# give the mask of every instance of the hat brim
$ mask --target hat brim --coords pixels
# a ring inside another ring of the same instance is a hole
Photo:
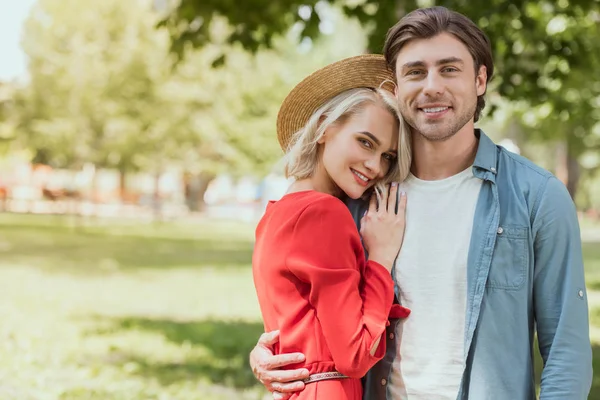
[[[283,102],[278,114],[277,123],[277,130],[278,140],[282,149],[287,151],[290,140],[295,133],[305,126],[309,119],[326,101],[347,90],[361,87],[374,88],[380,87],[393,92],[395,83],[394,74],[388,69],[384,56],[376,54],[366,54],[344,59],[321,68],[304,79],[291,91]]]

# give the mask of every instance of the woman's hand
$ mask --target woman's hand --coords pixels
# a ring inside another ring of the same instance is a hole
[[[404,236],[407,198],[405,193],[403,192],[398,195],[398,183],[393,183],[380,194],[376,188],[370,200],[369,208],[361,220],[361,233],[366,250],[368,251],[369,259],[382,265],[391,271],[396,258],[401,248]]]

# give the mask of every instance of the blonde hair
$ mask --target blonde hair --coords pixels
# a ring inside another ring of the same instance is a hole
[[[285,172],[286,177],[292,177],[297,180],[311,177],[316,170],[319,161],[318,142],[328,128],[335,124],[342,124],[352,116],[357,114],[363,110],[367,104],[374,104],[382,107],[393,115],[399,126],[398,150],[396,162],[390,166],[389,170],[382,180],[375,186],[383,186],[392,182],[401,182],[408,176],[412,157],[409,126],[400,115],[396,99],[393,94],[382,88],[373,89],[369,88],[354,88],[346,91],[330,99],[317,110],[309,119],[306,125],[293,135],[284,158]]]

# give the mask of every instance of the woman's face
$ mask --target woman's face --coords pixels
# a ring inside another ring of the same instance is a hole
[[[320,182],[321,186],[329,188],[331,194],[338,195],[344,192],[348,197],[356,199],[362,196],[365,191],[383,178],[394,164],[397,156],[399,129],[398,121],[390,112],[379,105],[368,103],[360,112],[350,117],[343,124],[336,124],[328,128],[319,142],[322,146],[321,157],[321,162],[315,176]]]

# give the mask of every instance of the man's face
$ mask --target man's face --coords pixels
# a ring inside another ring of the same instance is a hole
[[[401,49],[396,62],[396,75],[398,83],[397,96],[401,113],[412,128],[414,133],[422,135],[425,139],[433,141],[446,140],[462,130],[472,132],[474,125],[474,114],[476,109],[477,97],[485,92],[487,75],[485,66],[481,66],[476,73],[473,59],[466,46],[451,34],[443,33],[428,39],[416,39],[409,42]]]

